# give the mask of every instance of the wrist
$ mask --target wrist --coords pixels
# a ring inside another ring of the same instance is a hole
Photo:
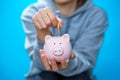
[[[51,35],[51,33],[48,28],[47,29],[43,29],[39,30],[37,28],[37,37],[39,41],[44,43],[45,36],[47,35]]]

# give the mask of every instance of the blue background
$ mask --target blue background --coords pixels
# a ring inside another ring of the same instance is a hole
[[[23,30],[20,18],[23,9],[32,3],[38,1],[36,0],[0,0],[0,80],[25,80],[24,76],[29,70],[29,66],[30,60],[24,48],[24,44],[25,34]],[[120,80],[120,39],[120,1],[118,0],[94,0],[95,4],[103,8],[107,13],[109,22],[109,26],[106,32],[105,36],[105,40],[103,45],[99,53],[99,54],[96,66],[94,70],[94,74],[97,76],[98,80]]]

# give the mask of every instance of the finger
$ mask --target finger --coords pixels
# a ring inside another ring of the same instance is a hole
[[[41,57],[41,61],[42,59],[43,64],[47,70],[51,70],[51,68],[48,62],[48,60],[44,52],[42,51],[44,50],[40,50],[40,52],[39,52]]]
[[[37,20],[34,22],[34,26],[35,25],[37,29],[42,29],[40,23],[39,25],[39,21]]]
[[[61,70],[62,69],[62,65],[59,61],[59,63],[57,63],[58,69]]]
[[[57,20],[56,16],[51,8],[45,8],[45,10],[49,17],[52,23],[53,28],[54,27],[57,27],[58,20]]]
[[[74,59],[76,57],[74,53],[73,52],[70,56],[70,59]]]
[[[53,59],[55,58],[51,59],[51,66],[53,71],[57,71],[58,69],[58,67],[55,59]]]
[[[37,16],[38,20],[38,21],[41,27],[41,29],[43,29],[47,28],[47,26],[44,22],[41,16],[42,16],[39,12]]]
[[[41,29],[40,25],[36,17],[36,16],[35,14],[32,18],[32,22],[34,23],[35,27]]]
[[[68,64],[66,59],[64,58],[62,59],[61,60],[61,68],[63,69],[67,68]]]
[[[48,27],[51,26],[52,23],[50,19],[45,10],[46,9],[43,9],[39,10],[39,12],[40,13],[42,18],[44,22]]]

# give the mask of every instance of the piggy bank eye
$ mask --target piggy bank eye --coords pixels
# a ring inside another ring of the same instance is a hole
[[[60,46],[62,43],[59,43]]]
[[[55,45],[56,45],[56,43],[52,43]]]

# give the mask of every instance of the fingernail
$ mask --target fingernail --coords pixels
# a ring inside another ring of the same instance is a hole
[[[41,57],[45,56],[45,54],[41,54]]]
[[[48,64],[51,65],[51,61],[49,60],[48,59]]]
[[[40,49],[39,52],[40,50],[40,52],[44,50]]]
[[[67,58],[66,62],[68,63],[69,61]]]
[[[57,71],[59,69],[55,69],[52,71]]]
[[[46,70],[50,70],[50,67],[47,67]]]

